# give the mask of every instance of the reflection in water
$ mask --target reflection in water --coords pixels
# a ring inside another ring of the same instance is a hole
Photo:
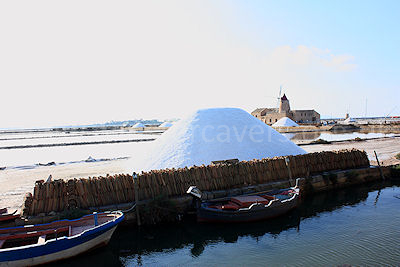
[[[318,139],[321,135],[321,132],[299,132],[301,133],[296,133],[291,137],[289,138],[292,140],[314,140]]]
[[[234,260],[226,262],[227,265],[258,264],[265,263],[256,257],[265,257],[275,263],[273,256],[268,256],[267,251],[257,252],[257,246],[271,246],[272,239],[281,244],[288,233],[294,233],[299,243],[290,248],[304,252],[301,244],[309,242],[308,240],[319,240],[318,235],[332,242],[332,252],[337,248],[336,240],[322,229],[319,233],[318,227],[321,227],[319,220],[322,216],[331,224],[335,225],[336,221],[342,224],[349,223],[344,217],[349,215],[343,214],[338,218],[330,215],[342,210],[355,209],[351,214],[359,211],[365,204],[369,195],[373,195],[371,203],[377,204],[377,200],[383,192],[394,189],[388,188],[381,190],[385,186],[379,183],[374,185],[355,187],[316,195],[305,199],[298,209],[283,217],[268,221],[243,224],[199,224],[190,219],[183,223],[174,225],[166,225],[155,227],[143,227],[139,229],[124,227],[120,227],[115,233],[109,246],[101,250],[61,263],[67,265],[89,263],[99,265],[117,266],[124,265],[166,265],[170,264],[177,265],[218,265],[219,258],[211,257],[215,262],[207,261],[213,249],[221,251],[233,249],[232,253],[235,254],[235,250],[240,251],[250,249],[254,245],[256,250],[247,261],[240,263]],[[351,224],[342,231],[349,231],[350,242],[355,242],[357,236],[362,235],[363,231],[368,232],[361,224],[356,227]],[[361,244],[353,243],[353,248],[366,249],[360,239]],[[391,201],[398,201],[394,204],[400,204],[397,198],[391,197]],[[314,225],[312,230],[317,232],[310,233],[310,224]],[[346,255],[346,259],[352,259],[352,255]],[[310,262],[314,262],[312,258],[305,258]],[[301,228],[303,224],[307,225],[306,229]],[[320,246],[328,246],[324,242]],[[270,247],[271,253],[275,247]],[[354,218],[350,220],[353,224]]]

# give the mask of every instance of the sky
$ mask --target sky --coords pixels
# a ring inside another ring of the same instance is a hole
[[[400,115],[400,1],[310,1],[151,1],[102,1],[70,0],[66,1],[0,1],[0,88],[1,92],[0,117],[0,128],[26,128],[99,123],[116,120],[181,118],[195,109],[213,107],[239,107],[249,112],[260,107],[276,107],[280,85],[289,99],[292,109],[315,109],[324,117],[343,117],[347,111],[351,117]]]

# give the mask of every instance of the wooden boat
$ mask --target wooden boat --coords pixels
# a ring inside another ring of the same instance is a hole
[[[16,210],[12,213],[8,213],[7,208],[3,208],[1,209],[0,210],[0,223],[7,222],[15,220],[15,219],[20,217],[20,215],[15,213],[18,211]]]
[[[264,220],[280,216],[288,212],[298,206],[300,191],[296,180],[296,186],[290,188],[277,190],[251,195],[244,195],[208,201],[201,201],[201,192],[195,187],[190,187],[187,192],[193,196],[195,200],[197,211],[197,222],[246,222]]]
[[[31,225],[0,229],[0,266],[32,266],[56,261],[72,257],[77,255],[107,244],[118,224],[122,221],[124,216],[122,212],[118,211],[116,212],[94,213],[75,220],[63,220],[52,222],[47,224]]]

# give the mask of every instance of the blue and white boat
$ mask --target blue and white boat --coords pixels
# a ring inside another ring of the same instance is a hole
[[[75,220],[65,220],[55,221],[47,224],[31,225],[0,229],[0,266],[33,266],[61,260],[72,257],[104,245],[108,244],[109,241],[118,224],[123,220],[124,216],[121,211],[112,212],[96,213],[87,215]]]

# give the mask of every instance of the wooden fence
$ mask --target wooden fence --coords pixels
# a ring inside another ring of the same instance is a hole
[[[309,175],[326,171],[357,168],[370,166],[366,152],[357,150],[341,150],[343,151],[319,152],[295,156],[279,157],[259,160],[243,161],[236,164],[226,165],[220,165],[196,166],[188,168],[157,170],[142,173],[135,179],[129,174],[119,174],[112,176],[74,179],[66,180],[57,180],[46,183],[38,180],[35,185],[33,194],[27,193],[25,198],[23,210],[23,215],[36,215],[53,211],[57,212],[76,207],[83,209],[121,203],[135,202],[135,182],[138,189],[138,200],[153,199],[160,196],[167,197],[184,195],[190,185],[195,185],[203,191],[208,191],[238,188],[245,186],[265,183],[282,180],[299,177],[305,177]]]

